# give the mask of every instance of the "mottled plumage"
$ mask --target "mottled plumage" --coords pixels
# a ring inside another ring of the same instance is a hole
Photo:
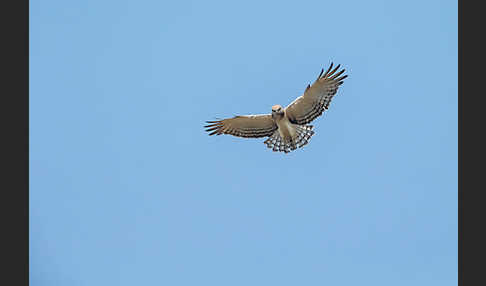
[[[323,69],[315,81],[305,89],[304,94],[296,99],[284,109],[279,105],[272,106],[272,113],[270,114],[237,116],[227,119],[212,121],[207,121],[208,125],[204,126],[210,135],[215,135],[228,134],[240,137],[251,138],[270,137],[263,142],[274,151],[278,151],[287,153],[303,146],[307,144],[314,133],[312,125],[306,125],[327,110],[333,97],[347,75],[343,75],[344,69],[336,73],[340,65],[332,70],[332,63],[325,73]]]

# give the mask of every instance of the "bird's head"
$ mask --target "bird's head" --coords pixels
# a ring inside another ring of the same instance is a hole
[[[281,105],[277,104],[277,105],[272,106],[272,114],[279,114],[283,115],[284,114],[284,110]]]
[[[278,117],[282,117],[284,114],[284,110],[281,105],[275,105],[273,106],[272,107],[272,117],[274,118]]]

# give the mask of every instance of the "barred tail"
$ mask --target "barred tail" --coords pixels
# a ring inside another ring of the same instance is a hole
[[[311,129],[313,129],[313,126],[311,125],[298,125],[296,126],[297,130],[296,140],[295,138],[295,140],[299,148],[302,147],[308,143],[315,132]]]
[[[294,125],[296,129],[296,133],[294,137],[289,141],[285,141],[280,135],[279,131],[277,130],[266,140],[264,142],[267,146],[269,148],[276,152],[283,152],[287,153],[298,148],[302,147],[307,144],[314,133],[312,125]]]

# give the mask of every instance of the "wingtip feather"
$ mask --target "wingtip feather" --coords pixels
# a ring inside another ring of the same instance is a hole
[[[325,73],[322,77],[323,78],[325,78],[328,74],[330,70],[331,70],[333,66],[333,62],[332,61],[329,67]]]

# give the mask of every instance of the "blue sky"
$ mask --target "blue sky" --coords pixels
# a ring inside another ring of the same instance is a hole
[[[138,1],[36,1],[30,1],[30,285],[442,285],[457,285],[457,1]],[[316,132],[308,146],[287,154],[270,152],[260,139],[245,139],[228,136],[208,136],[203,129],[204,121],[244,114],[269,113],[273,104],[287,105],[304,91],[305,87],[331,62],[342,65],[349,75],[333,100],[328,111],[312,123]]]

